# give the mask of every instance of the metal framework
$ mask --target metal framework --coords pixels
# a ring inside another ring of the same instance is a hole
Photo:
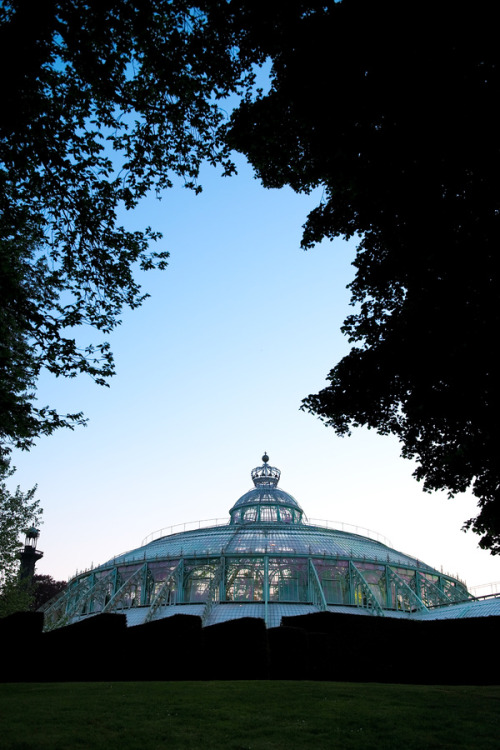
[[[309,588],[311,592],[310,599],[312,603],[322,611],[326,611],[328,607],[324,592],[316,569],[313,561],[310,557],[308,561],[310,583]]]
[[[76,576],[63,594],[45,609],[46,630],[101,612],[125,611],[142,607],[148,609],[142,621],[151,621],[172,611],[188,611],[191,604],[202,605],[202,623],[206,626],[217,604],[262,603],[267,623],[270,607],[276,604],[305,604],[321,611],[341,606],[354,611],[361,609],[372,615],[383,616],[392,612],[426,612],[429,607],[441,606],[473,599],[462,583],[376,540],[330,527],[312,526],[303,522],[304,513],[293,497],[277,487],[280,471],[267,465],[268,457],[263,456],[264,464],[251,472],[255,487],[243,495],[230,510],[230,522],[225,526],[201,527],[154,539],[142,547],[119,556],[93,570]]]
[[[173,603],[173,595],[176,584],[176,575],[178,570],[183,568],[183,560],[179,560],[170,575],[160,586],[159,590],[150,603],[149,610],[146,616],[145,622],[148,622],[154,619],[159,607],[166,603],[168,604]],[[150,570],[149,572],[152,578]]]
[[[384,612],[370,586],[365,579],[361,572],[352,561],[349,562],[350,582],[350,588],[353,594],[354,602],[356,605],[369,610],[375,614],[384,616]]]
[[[201,559],[186,558],[146,562],[132,570],[115,567],[98,575],[94,572],[78,580],[45,610],[47,630],[64,625],[77,616],[147,607],[146,622],[155,619],[163,606],[203,604],[202,622],[206,624],[215,605],[222,603],[262,602],[266,607],[278,602],[311,604],[320,612],[337,605],[361,608],[374,615],[384,616],[386,609],[408,612],[427,611],[429,606],[440,606],[474,599],[465,589],[453,586],[446,580],[439,585],[417,570],[398,571],[388,564],[378,564],[375,576],[373,563],[334,558],[278,557],[265,554],[248,556],[244,558],[224,554],[217,557]],[[162,579],[164,565],[168,563],[169,573]]]
[[[145,591],[144,583],[146,579],[146,574],[150,571],[146,563],[137,570],[114,592],[101,611],[102,613],[115,611],[120,608],[126,608],[136,606],[137,603],[135,594],[138,590]]]
[[[421,599],[410,585],[393,569],[388,566],[387,571],[388,583],[393,587],[394,591],[393,600],[396,604],[398,609],[403,609],[407,611],[423,610],[427,612],[427,608]],[[419,575],[418,570],[412,580],[418,586]]]
[[[420,588],[421,595],[429,607],[439,606],[462,602],[473,599],[472,595],[461,587],[457,588],[452,582],[440,576],[435,581],[418,571],[415,580],[414,586]]]
[[[68,586],[63,592],[52,599],[42,608],[44,615],[44,630],[49,631],[57,627],[60,627],[68,623],[79,608],[90,588],[90,577],[78,580]]]
[[[220,557],[220,561],[212,578],[210,584],[202,616],[202,626],[206,624],[211,611],[217,600],[216,594],[224,577],[224,564],[225,562],[224,557]]]

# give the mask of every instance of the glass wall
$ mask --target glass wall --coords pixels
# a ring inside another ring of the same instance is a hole
[[[78,615],[96,614],[105,610],[125,609],[149,605],[159,597],[162,604],[169,605],[223,601],[232,602],[252,602],[315,603],[319,605],[352,605],[360,607],[373,607],[377,604],[382,608],[412,612],[424,605],[431,606],[465,600],[469,596],[463,584],[436,573],[392,566],[377,562],[286,554],[278,555],[276,548],[280,546],[276,540],[268,545],[274,549],[270,556],[263,548],[256,554],[246,554],[243,549],[236,554],[201,559],[181,558],[123,565],[86,574],[70,584],[66,601],[67,611],[74,609]],[[318,581],[323,594],[323,600],[317,599]],[[249,539],[246,543],[256,551],[256,542]]]
[[[307,602],[309,597],[308,594],[308,564],[307,560],[299,558],[270,558],[268,567],[269,573],[269,601],[294,602]]]
[[[264,562],[263,558],[232,558],[226,561],[226,601],[262,601],[264,598]]]

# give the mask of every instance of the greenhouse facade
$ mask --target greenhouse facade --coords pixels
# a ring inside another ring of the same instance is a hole
[[[203,526],[203,522],[176,533],[158,534],[138,548],[115,557],[103,564],[75,576],[63,594],[45,609],[45,628],[52,629],[105,612],[125,612],[129,626],[182,613],[201,616],[203,625],[249,616],[263,618],[269,628],[280,625],[282,617],[321,611],[343,612],[385,617],[436,619],[445,607],[450,616],[464,616],[463,606],[475,603],[464,583],[394,549],[380,539],[308,521],[296,499],[279,487],[280,470],[269,465],[269,458],[265,453],[262,465],[252,470],[253,487],[232,506],[228,523]]]

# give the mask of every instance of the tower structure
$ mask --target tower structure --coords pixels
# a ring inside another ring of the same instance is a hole
[[[24,549],[18,555],[21,563],[20,568],[20,579],[24,582],[31,583],[34,576],[36,563],[42,558],[44,553],[36,549],[40,533],[38,528],[32,527],[25,530],[25,540]]]

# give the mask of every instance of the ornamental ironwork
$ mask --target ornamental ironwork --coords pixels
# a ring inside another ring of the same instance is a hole
[[[463,583],[378,540],[339,527],[305,524],[303,511],[296,499],[278,486],[282,472],[271,465],[266,452],[262,464],[251,471],[254,487],[239,498],[229,511],[229,522],[205,527],[202,523],[178,532],[154,537],[142,546],[112,558],[98,567],[75,576],[62,594],[45,608],[45,628],[49,629],[104,612],[125,612],[129,624],[138,624],[181,612],[199,614],[203,624],[249,615],[264,617],[268,625],[278,625],[282,614],[322,611],[358,612],[378,616],[426,616],[436,608],[474,600]]]

